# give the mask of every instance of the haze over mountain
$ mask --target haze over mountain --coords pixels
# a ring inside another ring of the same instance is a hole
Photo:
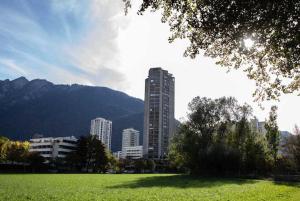
[[[0,134],[16,140],[27,140],[37,133],[46,136],[68,136],[72,135],[77,136],[89,134],[90,124],[90,120],[97,117],[102,117],[113,121],[112,150],[116,151],[121,149],[122,130],[126,128],[132,127],[140,131],[140,138],[142,138],[143,128],[143,112],[144,102],[141,100],[127,95],[127,94],[104,87],[96,87],[73,84],[74,85],[56,85],[46,80],[37,79],[29,81],[24,76],[13,80],[0,80]]]

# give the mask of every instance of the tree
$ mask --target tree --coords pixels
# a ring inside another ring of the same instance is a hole
[[[108,163],[108,159],[107,152],[105,148],[105,147],[100,140],[96,139],[96,137],[91,135],[87,136],[81,136],[77,143],[77,147],[75,151],[68,154],[66,158],[65,159],[66,163],[77,170],[81,171],[83,170],[97,172],[102,172],[106,171]]]
[[[7,157],[7,149],[9,148],[10,142],[8,138],[0,136],[0,162],[5,161],[6,161]]]
[[[280,134],[277,123],[277,108],[276,106],[272,106],[269,114],[269,118],[265,125],[265,127],[267,131],[266,136],[269,146],[269,148],[275,164],[276,164],[277,160],[278,153],[279,147],[279,138]]]
[[[26,160],[29,164],[31,168],[31,169],[33,172],[40,171],[45,167],[44,161],[45,163],[45,158],[41,156],[38,152],[29,152],[28,154],[27,152]]]
[[[300,130],[298,126],[296,124],[294,131],[294,135],[289,136],[289,137],[285,145],[286,149],[286,156],[291,160],[292,164],[296,167],[295,170],[300,172]]]
[[[293,149],[292,153],[295,161],[298,168],[298,171],[300,171],[300,130],[298,126],[295,126],[295,132],[294,130],[295,136],[293,136],[294,140],[293,141]]]
[[[169,23],[171,36],[168,41],[172,42],[176,39],[187,39],[190,43],[184,54],[194,59],[203,49],[205,55],[216,59],[218,64],[228,68],[228,70],[242,68],[249,78],[255,80],[257,85],[255,93],[256,100],[275,99],[279,97],[282,93],[291,93],[297,91],[300,87],[300,25],[299,21],[300,5],[300,0],[283,0],[279,1],[263,0],[186,0],[143,0],[138,14],[142,14],[149,9],[153,11],[162,11],[162,22]],[[130,7],[131,0],[124,0],[126,8]]]
[[[119,159],[116,158],[111,152],[107,151],[106,154],[107,152],[107,161],[108,161],[107,165],[107,169],[108,169],[113,172],[115,173],[119,173],[121,171],[120,167],[120,163]]]
[[[189,120],[183,123],[177,135],[175,135],[171,144],[168,156],[172,166],[182,170],[186,169],[193,174],[211,174],[215,175],[236,174],[265,174],[269,166],[269,153],[266,139],[262,134],[254,132],[250,128],[249,118],[252,114],[252,110],[250,106],[246,104],[240,106],[235,99],[230,97],[224,98],[214,99],[195,97],[189,105]]]
[[[134,161],[134,168],[136,173],[143,173],[143,172],[146,168],[146,162],[147,164],[146,160],[142,159],[137,159],[135,160]]]
[[[107,168],[108,160],[108,159],[105,146],[103,145],[101,141],[96,138],[96,136],[89,135],[87,139],[87,168],[93,170],[93,172],[105,172]]]
[[[190,112],[188,116],[189,120],[182,125],[178,134],[174,138],[170,149],[169,158],[173,165],[183,168],[188,168],[192,174],[196,174],[223,168],[219,166],[221,163],[216,164],[212,158],[223,158],[224,148],[222,145],[227,137],[227,134],[229,130],[230,124],[236,120],[236,100],[232,98],[222,98],[214,100],[207,98],[196,97],[189,104],[189,108]]]
[[[29,152],[29,142],[12,141],[11,140],[7,150],[7,158],[6,156],[7,161],[9,161],[13,163],[16,162],[25,162],[27,153]]]
[[[269,169],[269,157],[267,144],[264,137],[261,133],[251,132],[246,138],[245,142],[244,151],[243,156],[244,154],[244,159],[243,164],[244,172],[249,173],[251,173],[255,175],[262,174],[266,174]]]

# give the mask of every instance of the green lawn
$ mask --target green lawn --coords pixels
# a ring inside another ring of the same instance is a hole
[[[7,201],[31,200],[40,201],[47,201],[51,200],[64,201],[68,201],[103,200],[107,201],[112,200],[126,201],[145,200],[153,201],[158,200],[172,201],[173,200],[190,201],[199,200],[203,201],[222,200],[226,201],[231,200],[237,200],[244,201],[251,200],[256,201],[260,200],[281,201],[287,200],[292,201],[300,201],[300,184],[275,183],[271,181],[257,180],[217,179],[203,179],[188,177],[190,176],[163,174],[165,175],[151,174],[115,175],[105,174],[42,174],[5,174],[0,176],[0,200]]]

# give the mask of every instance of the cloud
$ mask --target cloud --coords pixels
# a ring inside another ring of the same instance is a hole
[[[63,13],[67,12],[79,14],[82,8],[81,9],[82,4],[79,2],[83,0],[67,0],[69,1],[63,0],[65,1],[59,0],[52,0],[51,3],[53,9],[58,12],[63,12]]]
[[[49,62],[47,62],[40,58],[34,55],[18,50],[14,50],[15,55],[17,55],[24,61],[22,65],[23,66],[17,66],[19,68],[15,68],[13,69],[19,70],[23,70],[23,71],[22,75],[26,76],[30,76],[30,78],[40,78],[47,79],[56,83],[61,84],[67,84],[78,83],[90,85],[94,85],[93,84],[87,76],[81,72],[79,72],[72,70],[68,70],[65,66],[61,66],[58,64],[52,64]],[[11,68],[16,66],[15,62],[15,61],[10,60],[0,59],[0,64],[4,64],[5,66],[9,65]],[[24,70],[26,66],[28,68],[26,72]]]
[[[1,57],[5,59],[6,64],[9,64],[11,69],[20,73],[31,72],[29,75],[33,77],[41,76],[57,83],[63,81],[63,83],[76,82],[76,83],[107,86],[116,89],[124,89],[127,85],[124,75],[120,71],[119,52],[118,45],[116,41],[120,29],[124,26],[125,22],[122,1],[100,0],[91,0],[87,1],[75,0],[63,1],[59,0],[48,1],[39,1],[23,3],[22,6],[13,1],[7,6],[0,2],[0,42],[2,46],[0,50]]]
[[[1,58],[0,60],[0,64],[4,65],[5,66],[15,73],[25,76],[29,75],[28,74],[24,69],[24,67],[17,65],[14,61],[9,59]]]
[[[97,0],[93,0],[90,5],[89,9],[90,9],[89,19],[90,19],[88,30],[89,30],[79,42],[73,45],[67,45],[64,49],[68,57],[74,66],[78,66],[83,71],[92,79],[91,81],[118,89],[124,89],[127,85],[124,75],[119,70],[120,63],[119,58],[120,56],[117,41],[119,30],[127,23],[124,17],[119,17],[121,13],[124,14],[122,1]]]

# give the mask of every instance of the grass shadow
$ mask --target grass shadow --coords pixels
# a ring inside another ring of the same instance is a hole
[[[108,187],[109,188],[141,188],[162,187],[185,188],[209,188],[226,185],[234,184],[239,185],[248,184],[252,184],[257,182],[257,180],[238,179],[218,178],[210,178],[198,177],[187,175],[154,175],[156,176],[144,177],[143,177],[139,179],[132,182],[116,185]]]
[[[298,181],[274,181],[272,182],[276,185],[289,186],[296,187],[300,188],[300,182]]]

